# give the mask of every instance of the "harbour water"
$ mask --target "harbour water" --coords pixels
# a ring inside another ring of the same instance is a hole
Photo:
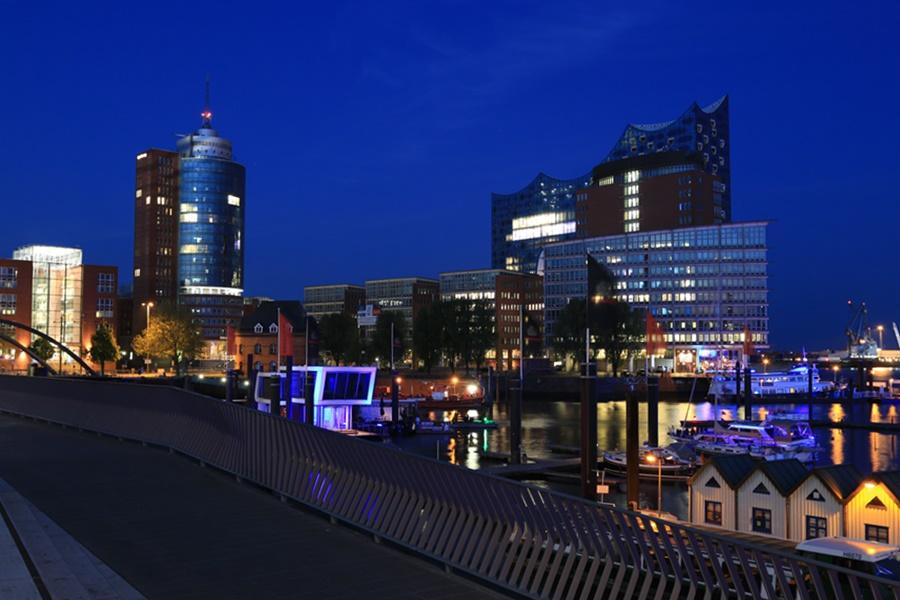
[[[494,430],[460,432],[449,435],[416,435],[397,439],[394,443],[406,451],[418,453],[472,469],[495,467],[500,463],[483,459],[482,452],[509,453],[509,412],[507,404],[494,406],[494,419],[499,427]],[[838,426],[815,429],[818,444],[823,450],[817,454],[816,465],[852,463],[863,473],[900,468],[897,443],[898,434],[873,432],[862,429],[844,429]],[[554,446],[578,446],[580,410],[578,402],[525,402],[522,421],[522,435],[524,451],[530,459],[555,458],[550,449]],[[900,422],[897,405],[891,403],[871,404],[865,401],[850,403],[813,404],[811,420],[829,420],[837,424],[844,420],[856,423],[875,422]],[[598,440],[600,450],[625,449],[625,400],[598,403]],[[667,442],[666,431],[685,419],[715,419],[716,408],[712,403],[662,402],[659,407],[659,440],[664,446]],[[663,493],[663,509],[682,518],[687,518],[687,486],[682,483],[665,483]],[[787,405],[754,405],[754,418],[765,418],[774,412],[798,414],[809,420],[809,407],[805,404]],[[655,482],[641,482],[641,505],[656,509],[657,488]],[[734,404],[718,404],[719,418],[726,419],[742,418],[743,410]],[[537,485],[548,485],[563,493],[578,494],[577,486],[557,483],[532,482]],[[647,406],[643,402],[639,406],[642,442],[647,439]],[[621,491],[615,491],[605,499],[624,506],[625,498]],[[428,417],[439,421],[444,415],[435,411]]]

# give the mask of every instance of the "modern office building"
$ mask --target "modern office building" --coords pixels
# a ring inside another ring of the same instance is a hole
[[[601,163],[594,169],[590,185],[577,192],[576,215],[578,237],[588,238],[641,231],[650,231],[719,224],[730,220],[723,207],[725,187],[717,175],[711,175],[704,170],[701,154],[694,152],[669,151]]]
[[[91,338],[102,322],[115,331],[118,274],[116,266],[83,265],[82,250],[74,248],[34,245],[20,248],[14,251],[12,260],[0,260],[0,313],[3,317],[34,328],[65,344],[74,354],[83,355],[91,348]],[[7,342],[0,340],[0,366],[8,370],[22,370],[27,368],[31,358]],[[28,347],[36,336],[8,326],[1,332]],[[73,368],[69,357],[57,352],[58,365],[54,365],[59,371]]]
[[[669,152],[697,154],[690,161],[705,173],[717,177],[719,185],[714,193],[719,195],[722,223],[731,220],[730,163],[730,148],[728,100],[726,96],[708,106],[700,108],[695,102],[678,118],[667,122],[647,125],[629,124],[611,150],[600,163],[620,163],[567,181],[556,179],[541,173],[530,183],[519,191],[508,194],[492,194],[492,267],[525,272],[538,272],[542,248],[546,245],[575,238],[577,228],[576,203],[580,190],[617,183],[622,186],[636,183],[615,180],[617,175],[621,180],[630,171],[657,168],[648,163],[633,168],[619,161]],[[671,204],[669,196],[664,193],[670,183],[666,181],[658,199],[653,184],[641,193],[641,200],[645,205],[640,215],[634,212],[636,207],[627,207],[624,195],[620,199],[623,227],[627,231],[636,231],[640,220],[647,220],[642,230],[659,226],[649,212],[658,203]],[[680,209],[677,217],[700,219],[704,213],[694,214],[700,207],[686,206]],[[689,185],[712,185],[704,177],[704,182]],[[663,173],[647,174],[648,179]],[[705,224],[704,219],[694,224]],[[669,216],[660,221],[669,222]]]
[[[537,275],[497,269],[481,269],[475,270],[440,273],[440,293],[442,301],[463,300],[484,306],[491,312],[496,335],[495,347],[486,354],[487,363],[500,370],[517,368],[519,362],[520,332],[522,309],[538,329],[538,337],[543,319],[543,278]]]
[[[366,291],[364,287],[350,284],[327,285],[305,286],[304,291],[304,306],[308,315],[313,316],[318,322],[324,315],[342,313],[355,318],[359,308],[366,304]]]
[[[759,349],[768,348],[768,322],[766,222],[745,222],[711,226],[625,234],[568,241],[547,246],[544,280],[545,306],[545,342],[552,347],[554,326],[563,308],[571,298],[584,298],[587,286],[586,253],[610,269],[617,279],[617,297],[638,310],[649,310],[663,329],[677,369],[708,368],[721,356],[734,356],[741,347],[744,328],[749,328],[754,346]]]
[[[146,327],[147,303],[156,307],[175,304],[177,300],[178,278],[177,273],[179,220],[178,153],[152,148],[137,154],[136,159],[132,303],[132,326],[135,332],[141,332]]]
[[[492,253],[491,264],[493,268],[530,273],[536,273],[542,248],[547,244],[574,238],[576,234],[576,221],[575,212],[577,191],[588,186],[590,181],[590,174],[566,180],[557,179],[540,172],[527,186],[515,192],[507,194],[492,193]]]
[[[187,308],[194,317],[207,344],[204,357],[212,359],[224,358],[227,323],[239,323],[242,316],[244,277],[244,217],[246,208],[244,167],[233,160],[232,145],[212,128],[212,114],[208,108],[202,112],[202,123],[197,131],[181,138],[177,144],[179,163],[178,304]]]
[[[410,348],[415,319],[421,309],[432,304],[439,296],[439,282],[433,279],[417,277],[384,279],[365,281],[366,302],[380,307],[382,312],[392,311],[402,314],[407,324],[407,338],[404,343],[406,348]]]

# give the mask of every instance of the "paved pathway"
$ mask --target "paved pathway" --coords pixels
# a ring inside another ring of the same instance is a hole
[[[445,574],[443,570],[427,562],[373,542],[370,538],[283,503],[275,498],[176,455],[130,443],[0,415],[0,477],[148,598],[369,598],[442,600],[500,597],[463,578]]]

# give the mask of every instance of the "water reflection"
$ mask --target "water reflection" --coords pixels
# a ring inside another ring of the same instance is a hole
[[[484,459],[484,453],[509,454],[509,412],[506,404],[497,404],[493,410],[493,417],[499,426],[496,430],[468,431],[444,435],[418,435],[400,438],[393,443],[406,450],[473,469],[498,466],[498,461]],[[896,435],[848,428],[814,428],[820,448],[817,465],[852,463],[862,472],[900,468],[896,445]],[[578,447],[580,432],[580,408],[578,402],[526,402],[524,406],[522,440],[525,453],[530,459],[559,458],[552,449]],[[733,404],[663,402],[659,407],[658,438],[663,445],[668,443],[667,430],[686,419],[710,420],[715,418],[730,419],[743,417],[743,407]],[[812,415],[813,420],[898,422],[895,405],[832,404],[814,404]],[[600,450],[624,449],[625,443],[625,401],[598,403],[598,441]],[[686,517],[686,485],[667,485],[664,494],[664,510]],[[753,406],[753,418],[791,413],[809,419],[809,409],[806,404]],[[646,498],[646,504],[655,508],[656,500],[655,484],[642,482],[641,494]],[[647,405],[642,403],[639,407],[640,441],[647,441]],[[578,493],[577,487],[553,482],[550,487],[571,493]],[[615,490],[609,499],[615,502],[624,502],[624,494]],[[428,417],[440,421],[445,417],[440,411],[433,411]]]

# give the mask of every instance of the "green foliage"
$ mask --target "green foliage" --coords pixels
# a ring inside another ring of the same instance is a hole
[[[402,361],[404,353],[403,341],[406,337],[407,329],[407,322],[405,317],[402,313],[393,311],[383,311],[378,318],[372,341],[371,350],[380,361],[381,366],[390,366],[392,345],[391,334],[391,324],[394,324],[394,338],[397,342],[393,348],[395,365]]]
[[[119,351],[119,347],[111,329],[106,323],[101,323],[96,331],[91,338],[91,343],[90,356],[93,361],[99,363],[101,375],[105,375],[105,362],[114,360],[118,357]]]
[[[481,369],[485,361],[485,356],[488,351],[495,346],[497,337],[494,321],[494,315],[490,309],[482,302],[474,303],[471,313],[471,319],[469,331],[469,340],[471,355],[477,369]]]
[[[176,370],[176,374],[180,374],[185,362],[197,356],[202,348],[202,342],[199,331],[188,314],[172,309],[161,311],[153,316],[149,325],[142,333],[135,337],[132,345],[134,350],[141,356],[159,359],[167,359],[171,360]]]
[[[55,352],[54,346],[44,338],[39,337],[30,344],[29,349],[37,356],[41,358],[45,362],[49,360],[54,356]]]
[[[581,364],[584,355],[585,311],[584,299],[572,298],[559,314],[553,334],[553,347],[556,353],[561,356],[572,356],[577,364]]]
[[[640,349],[644,333],[644,321],[639,312],[631,310],[628,304],[620,301],[608,299],[602,302],[592,304],[590,310],[590,329],[592,341],[592,350],[603,349],[614,376],[618,376],[622,362]],[[577,364],[583,364],[585,345],[584,337],[586,312],[584,299],[572,298],[561,312],[554,331],[553,342],[556,353],[563,356],[572,356]]]
[[[414,323],[413,334],[413,348],[418,359],[422,361],[424,369],[430,373],[433,366],[439,361],[441,352],[441,341],[444,328],[442,306],[441,302],[436,302],[431,305],[422,308],[417,315]]]
[[[335,313],[322,316],[318,325],[320,337],[320,346],[322,350],[330,353],[336,365],[346,364],[349,359],[355,361],[358,356],[360,348],[359,334],[356,322],[352,317],[344,313]]]

